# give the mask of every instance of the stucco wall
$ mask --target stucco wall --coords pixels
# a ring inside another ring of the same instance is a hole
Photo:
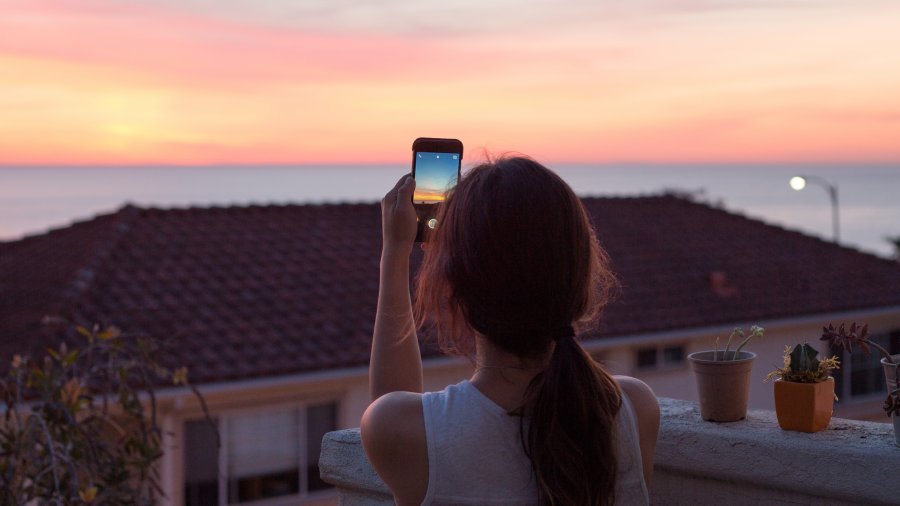
[[[367,368],[360,369],[308,374],[282,378],[271,378],[228,385],[206,385],[201,388],[213,413],[235,409],[263,409],[274,404],[318,399],[339,401],[339,428],[357,427],[362,414],[369,403]],[[635,366],[635,350],[641,346],[683,343],[686,347],[686,354],[713,348],[716,334],[726,339],[731,326],[625,337],[586,343],[586,347],[595,355],[603,357],[604,365],[611,373],[637,376],[648,383],[658,396],[697,401],[695,381],[687,361],[681,366],[653,371],[640,371]],[[757,353],[751,384],[750,409],[774,409],[771,384],[764,384],[763,379],[769,371],[782,362],[782,352],[785,345],[808,341],[824,354],[828,350],[818,338],[825,323],[855,320],[869,322],[873,332],[900,328],[900,310],[878,315],[863,312],[792,320],[749,322],[767,328],[764,339],[753,341],[746,349]],[[160,394],[160,414],[169,433],[166,438],[166,451],[162,464],[163,483],[172,498],[168,504],[181,505],[183,457],[180,451],[184,421],[203,417],[199,404],[185,390],[173,390]],[[425,390],[437,390],[471,376],[472,366],[466,359],[442,359],[428,361],[425,372]],[[847,414],[888,423],[880,409],[881,399],[869,399],[858,403],[836,408],[836,415]]]
[[[820,351],[820,356],[827,356],[829,352],[827,344],[819,340],[824,324],[856,321],[869,323],[872,334],[900,328],[900,312],[894,311],[880,314],[867,312],[774,321],[749,322],[743,325],[745,330],[752,324],[762,325],[766,330],[764,338],[754,340],[744,349],[757,353],[750,385],[749,408],[774,410],[774,401],[771,384],[762,382],[767,374],[782,363],[785,346],[808,342]],[[639,348],[656,344],[661,345],[665,343],[686,343],[686,355],[696,351],[710,350],[714,348],[716,335],[721,336],[720,347],[723,347],[732,328],[722,327],[718,329],[700,329],[696,332],[685,331],[619,338],[610,343],[597,342],[587,343],[587,347],[595,354],[603,357],[605,366],[611,373],[635,376],[646,382],[658,396],[697,401],[698,397],[695,379],[687,361],[680,367],[655,370],[641,370],[635,366],[635,352]],[[855,400],[848,399],[835,409],[837,415],[888,423],[880,409],[882,393],[872,397]]]

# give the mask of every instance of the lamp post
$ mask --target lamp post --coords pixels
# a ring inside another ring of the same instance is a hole
[[[793,176],[789,182],[790,186],[797,191],[803,190],[806,186],[807,182],[811,182],[820,185],[828,191],[831,200],[832,208],[833,240],[836,244],[839,243],[839,221],[838,198],[838,189],[836,185],[823,178],[816,176]]]

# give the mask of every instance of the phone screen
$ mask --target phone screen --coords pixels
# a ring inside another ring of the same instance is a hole
[[[437,203],[445,200],[447,192],[456,185],[460,168],[461,158],[460,153],[416,152],[414,173],[416,182],[416,187],[413,197],[413,203]]]

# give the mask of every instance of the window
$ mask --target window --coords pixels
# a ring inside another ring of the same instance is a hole
[[[637,350],[636,364],[638,368],[652,368],[657,366],[657,348],[645,348]]]
[[[189,506],[214,506],[236,504],[252,504],[257,501],[281,497],[290,500],[291,504],[302,503],[311,493],[332,487],[319,478],[318,462],[322,438],[325,433],[337,429],[337,403],[326,403],[305,406],[237,413],[215,419],[212,424],[205,420],[190,421],[185,424],[185,504]],[[221,436],[221,448],[216,448],[216,428]]]
[[[227,418],[224,423],[227,455],[227,495],[230,503],[242,503],[260,499],[298,494],[300,490],[300,449],[299,440],[300,425],[298,409],[284,411],[243,414]]]
[[[642,370],[675,367],[684,363],[685,349],[683,345],[667,345],[669,346],[655,347],[657,346],[640,348],[636,350],[636,367]]]
[[[663,357],[664,363],[669,364],[678,364],[684,362],[685,353],[684,346],[668,346],[663,349]]]
[[[831,353],[838,356],[841,362],[841,368],[833,372],[836,383],[835,387],[839,400],[847,400],[857,397],[864,397],[884,392],[886,388],[883,369],[880,361],[882,357],[880,353],[873,348],[871,356],[867,358],[862,351],[855,348],[853,353],[849,354],[838,348],[832,347]],[[884,347],[892,354],[900,353],[900,330],[894,330],[886,333],[874,334],[869,338]]]

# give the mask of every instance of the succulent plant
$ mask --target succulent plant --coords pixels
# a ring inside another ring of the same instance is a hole
[[[852,353],[853,343],[859,346],[867,357],[871,355],[870,346],[875,347],[889,363],[895,363],[890,353],[878,343],[871,341],[868,328],[868,324],[860,325],[853,321],[848,329],[843,322],[836,329],[832,323],[823,328],[823,333],[820,340],[827,341],[833,346],[846,350],[848,353]]]
[[[784,381],[807,383],[814,383],[826,381],[830,376],[831,370],[839,368],[839,360],[834,356],[821,360],[817,358],[819,352],[807,343],[798,344],[792,348],[789,346],[785,348],[783,367],[776,369],[767,376],[766,381],[774,377],[780,378]]]
[[[868,358],[871,354],[870,346],[875,347],[882,355],[885,361],[891,364],[896,364],[888,350],[870,339],[868,324],[860,325],[853,321],[848,329],[843,322],[836,329],[832,323],[823,328],[823,333],[820,340],[828,341],[832,346],[838,347],[851,353],[853,344],[857,345]],[[884,402],[883,408],[889,417],[894,413],[900,415],[900,388],[888,393],[887,397]],[[900,385],[900,366],[895,369],[897,375],[896,382]]]
[[[724,351],[722,355],[722,361],[735,360],[740,352],[749,342],[753,337],[762,337],[764,333],[764,328],[754,325],[750,329],[750,334],[745,336],[745,334],[742,328],[735,328],[729,337]],[[729,354],[731,343],[735,337],[741,338],[743,339],[734,351]],[[715,360],[718,360],[718,346],[719,340],[717,337],[716,342],[716,347],[714,355]]]
[[[900,416],[900,388],[898,388],[888,394],[888,395],[884,402],[883,408],[889,418],[893,415]]]

